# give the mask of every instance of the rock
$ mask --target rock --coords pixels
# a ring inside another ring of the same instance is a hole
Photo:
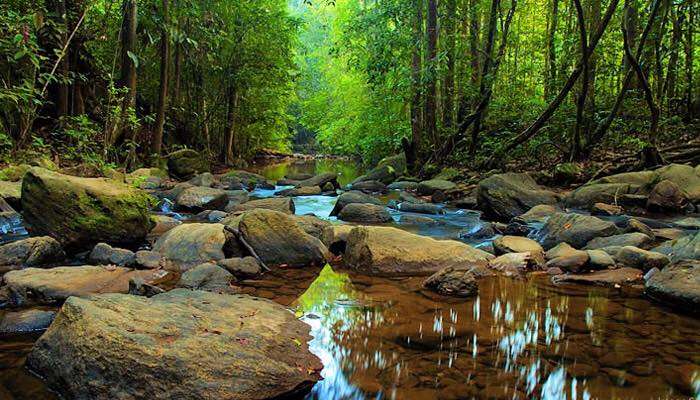
[[[4,199],[8,203],[15,209],[21,209],[22,182],[14,182],[0,181],[0,198]]]
[[[525,213],[514,218],[514,222],[519,222],[525,224],[539,223],[544,224],[550,216],[551,216],[560,210],[556,206],[545,204],[537,205],[531,208]]]
[[[648,251],[631,246],[626,246],[621,248],[615,257],[616,261],[621,265],[627,267],[639,269],[647,271],[653,268],[663,269],[666,265],[670,263],[670,259],[663,254],[651,251]]]
[[[589,262],[589,254],[585,251],[575,250],[570,253],[559,257],[557,257],[549,260],[546,265],[547,268],[557,268],[566,272],[580,272]]]
[[[167,171],[157,168],[140,168],[124,176],[124,182],[141,189],[156,189],[162,187],[164,182],[169,178]]]
[[[646,282],[645,291],[650,297],[660,302],[695,313],[700,313],[700,262],[694,260],[692,261],[682,261],[669,266],[654,275]]]
[[[399,175],[405,173],[407,169],[407,163],[406,158],[404,153],[400,153],[395,155],[386,157],[379,161],[377,165],[378,167],[389,166],[393,168],[395,174]]]
[[[160,253],[168,262],[174,264],[177,270],[183,271],[200,264],[224,259],[233,256],[238,256],[242,254],[236,243],[225,230],[223,224],[190,223],[177,226],[169,231],[156,241],[152,250]]]
[[[691,229],[700,230],[700,218],[696,217],[688,217],[683,219],[675,221],[674,224],[676,226],[685,229]]]
[[[644,248],[651,244],[652,238],[642,233],[635,232],[633,233],[628,233],[604,237],[595,238],[588,242],[584,248],[586,250],[592,250],[615,246],[623,247],[626,246],[632,246],[642,248]]]
[[[443,225],[445,222],[428,217],[416,215],[406,214],[399,217],[399,221],[401,224],[416,225]]]
[[[229,215],[225,211],[213,210],[206,210],[199,213],[194,216],[193,220],[209,222],[219,222]]]
[[[82,297],[102,293],[127,293],[129,281],[132,277],[138,276],[147,281],[157,278],[160,271],[137,271],[121,267],[83,266],[76,267],[59,267],[48,269],[29,268],[21,270],[8,272],[4,277],[5,285],[4,290],[9,291],[9,304],[16,307],[32,305],[54,305],[62,303],[69,297],[74,296]]]
[[[626,232],[638,232],[644,234],[653,239],[655,239],[656,234],[654,232],[651,228],[637,219],[630,218],[627,223]]]
[[[72,298],[67,301],[48,330],[37,342],[27,360],[28,367],[46,379],[46,384],[65,398],[80,400],[95,399],[231,399],[262,400],[303,394],[320,378],[321,361],[308,351],[309,326],[295,318],[286,308],[268,300],[242,295],[220,295],[207,292],[178,289],[149,298],[116,294],[96,296],[89,299]]]
[[[343,208],[349,204],[357,203],[364,204],[362,203],[371,204],[382,206],[384,204],[378,199],[372,196],[356,191],[351,191],[340,194],[337,199],[335,206],[331,212],[330,216],[337,216]]]
[[[172,203],[176,200],[179,195],[185,190],[194,186],[186,182],[182,182],[177,184],[170,189],[161,193],[160,196],[164,199],[166,199]]]
[[[384,223],[393,221],[393,219],[387,210],[386,207],[372,204],[353,203],[343,207],[338,216],[338,219],[349,222],[366,223]]]
[[[54,319],[57,312],[37,309],[30,309],[16,312],[7,312],[0,320],[0,336],[9,335],[24,335],[38,332],[46,330]]]
[[[647,202],[647,209],[651,211],[668,212],[681,213],[688,202],[688,200],[680,188],[676,184],[669,180],[662,180],[654,186],[649,195]]]
[[[353,183],[351,186],[351,190],[360,191],[366,193],[386,193],[388,190],[386,185],[381,182],[377,181],[363,181],[361,182]]]
[[[218,261],[218,265],[222,267],[239,279],[248,279],[256,277],[262,273],[262,268],[257,260],[253,257],[246,257],[242,258],[231,258]]]
[[[560,163],[555,166],[553,173],[553,180],[559,184],[565,184],[563,185],[574,183],[580,180],[583,174],[583,170],[578,164],[572,163]]]
[[[270,210],[260,209],[246,212],[241,218],[238,227],[241,235],[254,250],[264,263],[270,266],[277,265],[287,265],[293,267],[299,267],[311,265],[321,265],[327,260],[327,249],[320,240],[304,232],[297,224],[294,218],[283,213]]]
[[[405,181],[397,181],[388,185],[387,188],[389,190],[415,190],[419,187],[417,182]]]
[[[67,251],[76,251],[89,249],[99,242],[126,246],[142,243],[153,226],[150,216],[153,199],[145,193],[124,184],[101,178],[80,178],[33,168],[25,176],[22,187],[22,207],[24,219],[34,234],[52,236],[62,244]]]
[[[524,274],[528,271],[536,268],[542,265],[532,259],[532,255],[529,253],[506,253],[491,260],[488,265],[490,269],[502,272],[507,276],[519,276]]]
[[[149,232],[149,236],[158,237],[162,235],[172,229],[182,224],[182,221],[175,219],[175,218],[163,215],[156,215],[152,217],[155,222],[155,225],[151,231]]]
[[[295,216],[294,218],[296,223],[303,231],[312,236],[320,240],[322,237],[323,231],[326,227],[330,225],[330,221],[323,220],[315,216],[311,215],[302,215],[300,216]]]
[[[602,270],[603,269],[613,268],[615,265],[615,260],[609,254],[604,251],[600,250],[586,250],[589,257],[588,266],[592,269]]]
[[[463,267],[478,264],[485,265],[492,256],[485,252],[471,247],[461,242],[449,240],[436,240],[432,238],[416,235],[396,228],[386,227],[372,227],[364,226],[354,228],[348,236],[345,257],[346,264],[356,270],[364,273],[382,275],[429,275],[447,267]]]
[[[194,186],[204,187],[209,188],[213,187],[215,183],[215,179],[213,175],[209,172],[205,172],[200,174],[198,174],[186,182]]]
[[[223,210],[227,205],[229,201],[227,194],[224,190],[198,186],[193,186],[182,191],[177,197],[175,201],[176,209],[191,212],[199,212],[205,210]]]
[[[591,215],[609,216],[613,216],[622,215],[624,212],[623,208],[619,206],[603,203],[595,203],[591,208]]]
[[[242,212],[250,210],[260,209],[271,210],[288,214],[295,214],[295,205],[293,199],[284,197],[286,198],[269,198],[257,200],[252,200],[235,206],[230,209],[227,208],[226,212]]]
[[[232,170],[221,176],[219,178],[222,183],[227,184],[231,188],[236,186],[241,185],[247,188],[254,188],[259,185],[266,183],[266,178],[261,175],[243,170]]]
[[[619,202],[622,196],[631,195],[635,195],[643,192],[642,186],[636,184],[622,183],[597,183],[583,185],[567,195],[564,202],[567,207],[576,208],[589,208],[594,204],[598,203],[609,204]]]
[[[162,257],[160,253],[154,251],[144,250],[140,250],[135,253],[135,267],[142,269],[158,269],[162,267]]]
[[[420,195],[427,196],[433,195],[435,192],[439,191],[444,192],[455,188],[457,184],[446,180],[435,179],[431,180],[425,181],[420,182],[417,189],[417,193]]]
[[[475,275],[467,268],[462,268],[448,267],[437,272],[426,279],[423,283],[424,287],[445,296],[466,297],[476,296],[478,293],[478,282]]]
[[[688,235],[688,234],[685,230],[673,228],[662,228],[660,229],[655,229],[651,230],[653,235],[655,236],[655,239],[660,240],[670,241],[678,239]],[[663,247],[657,247],[654,251],[663,252],[659,250]]]
[[[365,181],[378,181],[383,183],[388,184],[396,180],[398,175],[396,169],[390,165],[380,165],[371,170],[364,175],[359,177],[351,183],[354,184]]]
[[[570,246],[568,243],[562,242],[547,251],[545,254],[546,259],[549,260],[574,254],[577,250]]]
[[[425,214],[437,215],[444,214],[445,212],[442,207],[434,204],[426,203],[421,203],[401,202],[396,207],[399,211],[406,212]]]
[[[541,187],[528,175],[523,173],[507,173],[494,175],[479,182],[477,192],[478,208],[485,212],[486,217],[499,221],[507,221],[528,211],[533,207],[539,205],[556,205],[559,198],[557,194]]]
[[[147,282],[142,279],[138,277],[132,277],[129,281],[129,289],[128,294],[136,296],[151,297],[165,292],[165,290],[151,282]]]
[[[544,259],[544,250],[540,244],[534,240],[518,236],[502,236],[494,239],[493,245],[495,250],[498,255],[508,253],[521,253],[528,252],[541,254]]]
[[[38,266],[61,261],[65,256],[60,244],[54,239],[48,236],[32,237],[5,244],[0,247],[0,268],[5,267],[9,267],[9,269],[17,269]]]
[[[673,262],[677,262],[683,260],[689,260],[700,259],[700,232],[685,236],[678,239],[665,242],[652,250],[652,251],[664,254]]]
[[[483,222],[467,230],[465,230],[459,233],[459,239],[468,239],[472,240],[487,239],[496,236],[496,232],[494,229],[492,224],[488,222]]]
[[[617,234],[618,229],[614,223],[602,220],[596,217],[570,213],[555,213],[547,222],[538,234],[538,238],[540,242],[545,249],[550,249],[560,243],[565,242],[576,248],[582,248],[591,240],[598,237],[605,237]]]
[[[468,196],[466,197],[458,198],[458,199],[450,201],[450,205],[457,208],[471,210],[476,209],[477,205],[477,201],[476,196]]]
[[[662,374],[666,381],[673,386],[676,390],[685,395],[690,399],[698,396],[698,378],[700,375],[700,368],[695,364],[681,364],[681,365],[664,368],[661,369]]]
[[[354,226],[348,225],[332,225],[324,228],[321,239],[325,246],[334,254],[340,254],[345,253],[347,238]]]
[[[23,179],[24,175],[31,167],[30,165],[26,164],[21,164],[19,165],[11,165],[7,167],[0,170],[0,181],[4,181],[17,182],[21,181]]]
[[[169,172],[174,178],[181,179],[191,179],[195,174],[207,171],[209,170],[209,165],[207,160],[198,152],[191,149],[182,149],[169,154],[167,162]]]
[[[399,200],[400,202],[404,202],[416,204],[425,204],[429,202],[423,199],[424,198],[417,197],[409,193],[405,192],[400,192],[399,195]]]
[[[443,168],[441,172],[434,176],[433,179],[437,179],[451,181],[459,178],[462,174],[458,169],[450,167],[445,167],[447,168]]]
[[[297,187],[301,187],[316,186],[322,189],[327,183],[331,183],[335,189],[340,189],[340,185],[337,181],[337,173],[325,173],[313,177],[309,179],[301,181],[297,185]]]
[[[238,205],[249,201],[249,195],[247,191],[243,190],[226,190],[225,192],[228,198],[228,203],[226,209],[232,208]]]
[[[320,195],[322,192],[322,188],[319,186],[305,186],[303,187],[299,187],[283,190],[275,193],[274,195],[291,197],[306,196]]]
[[[623,268],[599,271],[585,274],[570,274],[556,275],[552,277],[552,283],[559,284],[570,283],[608,287],[623,286],[638,285],[643,283],[643,271],[632,268],[623,267]]]
[[[202,290],[217,293],[234,293],[233,289],[229,284],[235,280],[234,276],[227,270],[213,263],[205,263],[197,266],[183,273],[178,283],[178,287],[195,290]]]
[[[125,249],[115,248],[105,243],[99,243],[92,250],[88,258],[89,262],[96,265],[114,265],[122,267],[132,267],[136,262],[136,256],[132,251]]]
[[[290,180],[297,181],[301,181],[310,179],[314,177],[314,175],[313,174],[303,173],[291,173],[285,175],[285,178]]]

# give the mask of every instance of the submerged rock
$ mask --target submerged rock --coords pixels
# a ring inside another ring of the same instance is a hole
[[[0,336],[7,335],[20,335],[38,332],[46,330],[53,320],[57,312],[53,311],[34,309],[29,309],[21,311],[5,313],[0,319]]]
[[[474,248],[461,242],[450,240],[436,240],[432,238],[413,234],[396,228],[388,227],[375,227],[363,226],[352,229],[347,239],[347,245],[345,253],[345,260],[350,267],[364,273],[382,275],[428,275],[447,267],[462,267],[480,264],[485,265],[492,256],[485,252]]]
[[[538,234],[540,241],[545,249],[550,249],[560,243],[565,242],[576,248],[582,248],[590,241],[598,237],[605,237],[617,234],[619,230],[614,223],[602,220],[596,217],[570,213],[555,213],[547,222]]]
[[[349,222],[368,223],[384,223],[393,221],[391,216],[386,207],[372,204],[357,203],[353,203],[343,207],[343,208],[338,215],[338,219]]]
[[[555,206],[560,198],[557,194],[538,185],[529,175],[522,173],[507,173],[494,175],[479,182],[477,193],[478,208],[485,212],[486,217],[505,222],[528,211],[533,207],[539,205],[550,205]]]
[[[660,302],[695,313],[700,313],[700,262],[696,260],[680,262],[667,267],[653,275],[646,283],[645,290],[650,297]]]
[[[469,268],[460,268],[448,267],[428,277],[423,283],[424,287],[446,296],[465,297],[475,296],[478,292],[478,284],[477,277],[473,274]]]
[[[341,194],[337,199],[336,203],[332,211],[331,210],[330,216],[337,216],[345,206],[356,203],[365,204],[384,205],[379,199],[364,193],[357,191],[350,191]]]
[[[610,287],[619,286],[639,285],[644,283],[643,272],[638,269],[623,267],[624,268],[600,271],[584,274],[568,274],[556,275],[552,277],[553,283],[558,284],[570,283]]]
[[[56,173],[40,169],[31,169],[25,176],[22,187],[22,206],[24,219],[34,234],[54,236],[68,250],[88,249],[100,242],[118,245],[141,244],[154,224],[150,218],[150,209],[152,205],[152,198],[145,193],[119,182],[100,178],[80,178]]]
[[[295,214],[295,205],[293,199],[286,197],[282,198],[270,198],[257,200],[253,200],[231,207],[232,208],[227,207],[227,212],[232,212],[234,213],[257,209],[263,209],[276,211],[288,214]]]
[[[73,298],[68,300],[49,329],[37,342],[27,360],[28,367],[45,378],[48,385],[66,398],[81,400],[96,399],[162,399],[175,398],[184,400],[207,399],[256,400],[300,396],[319,379],[320,360],[308,351],[309,326],[298,320],[285,308],[271,301],[242,295],[218,295],[207,292],[177,289],[150,298],[118,294],[95,296],[89,299]]]
[[[399,211],[406,212],[425,214],[437,215],[444,214],[445,212],[442,207],[434,204],[425,203],[400,202],[396,207]]]
[[[0,270],[15,269],[38,266],[61,261],[65,256],[61,246],[56,240],[48,236],[33,237],[16,241],[0,246]]]
[[[234,239],[226,232],[223,224],[190,223],[177,226],[166,233],[153,245],[153,250],[159,253],[179,271],[185,271],[193,266],[212,261],[222,260],[228,257],[241,255],[242,253]]]

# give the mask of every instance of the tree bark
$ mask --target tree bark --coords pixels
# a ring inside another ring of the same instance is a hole
[[[422,0],[414,0],[415,13],[413,20],[413,36],[414,42],[412,52],[412,59],[411,74],[412,84],[411,121],[412,137],[410,142],[407,141],[403,143],[404,151],[406,155],[409,171],[416,171],[416,163],[420,149],[422,128],[421,107],[422,94],[421,90],[422,84],[422,62],[421,46],[423,38],[422,25],[423,21]]]
[[[165,121],[165,116],[167,107],[168,99],[169,71],[170,57],[169,30],[169,0],[162,0],[162,12],[163,18],[161,30],[161,34],[160,87],[155,130],[152,145],[152,154],[158,156],[161,154]]]
[[[577,16],[579,28],[582,71],[581,85],[580,92],[577,100],[576,115],[576,123],[572,140],[571,155],[570,160],[579,160],[581,156],[581,138],[585,123],[584,121],[585,117],[584,113],[588,91],[589,79],[589,62],[587,36],[585,22],[585,18],[582,6],[580,0],[574,0]]]
[[[454,112],[455,80],[455,71],[456,25],[456,0],[447,0],[447,4],[444,27],[444,37],[446,41],[446,70],[443,87],[444,88],[443,105],[443,127],[450,130],[453,128]]]
[[[136,55],[135,51],[137,36],[137,0],[124,0],[123,5],[123,17],[121,33],[121,66],[120,79],[118,83],[118,87],[126,89],[121,108],[121,113],[116,130],[109,140],[110,145],[116,144],[127,132],[130,129],[126,122],[128,115],[128,110],[135,107],[137,78],[136,71],[136,65],[134,61],[131,57]]]
[[[674,10],[671,17],[673,21],[672,36],[671,36],[669,60],[667,66],[667,71],[664,86],[664,90],[666,97],[669,101],[668,110],[671,110],[670,101],[676,97],[677,68],[679,56],[679,44],[681,40],[682,30],[682,22],[683,16],[681,13]]]
[[[236,88],[232,87],[228,89],[228,106],[226,123],[225,136],[224,161],[227,165],[232,165],[235,158],[233,150],[235,141],[236,118],[238,103],[238,92]]]
[[[438,39],[437,20],[437,0],[428,0],[427,19],[426,23],[427,37],[427,45],[426,86],[425,109],[424,113],[425,133],[432,140],[434,144],[438,143],[437,132],[437,115],[436,111],[437,105],[437,43]]]
[[[690,0],[687,4],[688,10],[687,27],[686,31],[685,48],[686,87],[686,102],[687,114],[686,118],[689,122],[694,118],[693,97],[693,86],[694,48],[693,39],[695,27],[694,28],[695,15],[693,6],[694,2]]]
[[[471,68],[471,81],[474,86],[478,85],[480,67],[480,56],[478,47],[480,26],[479,22],[478,7],[478,0],[470,0],[469,5],[469,49]]]
[[[558,22],[558,16],[559,0],[551,0],[552,5],[547,37],[547,52],[546,67],[545,86],[544,91],[546,100],[549,101],[556,85],[557,70],[556,57],[556,41],[555,41]]]

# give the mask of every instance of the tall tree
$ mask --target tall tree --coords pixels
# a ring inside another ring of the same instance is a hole
[[[454,109],[455,83],[455,62],[456,40],[456,0],[447,0],[447,4],[444,19],[444,37],[446,44],[446,70],[443,85],[443,126],[449,130],[453,129]]]
[[[547,37],[547,47],[546,72],[544,89],[545,99],[550,100],[556,84],[557,72],[556,41],[556,35],[559,18],[559,0],[550,0],[551,4],[549,17],[549,21]]]
[[[136,64],[138,59],[136,53],[137,31],[137,19],[138,17],[137,0],[123,0],[122,9],[123,16],[122,23],[120,44],[121,50],[121,59],[120,78],[118,82],[118,87],[126,90],[123,97],[120,116],[115,129],[108,137],[108,144],[113,145],[123,138],[127,130],[130,129],[127,120],[129,110],[135,108],[136,98],[137,75]]]
[[[407,163],[411,171],[415,170],[422,137],[421,133],[422,129],[421,103],[422,97],[422,56],[421,52],[423,37],[422,27],[423,23],[423,0],[413,0],[413,6],[414,10],[412,21],[412,39],[413,43],[412,50],[411,80],[412,86],[411,113],[411,129],[412,137],[409,143],[406,139],[403,143],[404,150],[407,157]]]
[[[438,34],[437,19],[438,15],[437,0],[428,0],[426,25],[427,41],[427,48],[426,75],[425,79],[426,83],[424,120],[426,136],[430,138],[434,144],[438,143],[437,132],[437,52]]]
[[[170,50],[169,25],[170,21],[169,10],[169,0],[162,0],[162,16],[160,52],[161,52],[160,71],[160,87],[155,129],[152,144],[151,152],[157,156],[161,154],[165,121],[165,116],[167,108],[168,98],[169,75],[170,57]]]

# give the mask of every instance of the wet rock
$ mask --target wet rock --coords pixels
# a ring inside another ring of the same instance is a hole
[[[258,261],[253,257],[246,257],[242,258],[231,258],[218,261],[218,265],[222,267],[239,279],[248,279],[256,277],[262,273],[262,268]]]
[[[8,203],[13,207],[17,209],[21,209],[21,194],[22,182],[16,182],[0,181],[0,198],[4,199]]]
[[[219,222],[229,215],[225,211],[215,210],[205,210],[195,215],[194,220],[200,221],[211,222]]]
[[[144,250],[140,250],[135,253],[135,267],[142,269],[157,269],[162,267],[162,257],[160,253],[154,251]]]
[[[420,182],[417,188],[417,194],[424,196],[428,196],[432,195],[437,191],[444,192],[455,188],[456,184],[452,182],[447,180],[437,179],[425,181]]]
[[[572,247],[567,243],[563,242],[548,250],[545,254],[546,259],[549,260],[574,254],[577,250]]]
[[[228,198],[228,203],[226,209],[231,208],[235,206],[249,201],[249,195],[247,191],[243,190],[225,190],[226,194]]]
[[[253,188],[261,184],[266,184],[266,178],[261,175],[243,170],[232,170],[223,175],[219,178],[222,183],[228,183],[230,187],[231,185],[237,182],[246,188]]]
[[[418,204],[425,204],[429,202],[421,198],[413,195],[413,194],[406,192],[400,192],[399,195],[399,200],[400,202],[404,202]]]
[[[335,255],[345,253],[347,238],[350,232],[354,227],[350,225],[332,225],[324,228],[322,235],[322,241],[327,248]]]
[[[462,268],[448,267],[428,277],[423,283],[424,287],[445,296],[464,297],[471,297],[478,295],[478,282],[475,275],[471,273],[470,268]]]
[[[613,268],[615,265],[615,260],[609,254],[604,251],[600,250],[588,250],[587,252],[589,257],[588,266],[592,269],[602,270],[603,269]]]
[[[0,246],[0,269],[15,269],[38,266],[61,261],[65,256],[61,246],[56,240],[48,236],[33,237],[16,241]]]
[[[322,188],[319,186],[306,186],[304,187],[299,187],[283,190],[276,193],[276,195],[281,196],[294,197],[303,196],[307,196],[320,195],[322,192]]]
[[[550,249],[560,243],[565,242],[576,248],[582,248],[591,240],[598,237],[607,237],[618,233],[618,229],[614,223],[602,220],[596,217],[570,213],[555,213],[547,222],[538,234],[540,241],[545,249]]]
[[[700,230],[700,218],[696,217],[688,217],[674,222],[674,225],[681,228],[686,229],[696,229]]]
[[[345,206],[356,203],[363,204],[372,204],[380,206],[384,204],[378,199],[372,196],[356,191],[351,191],[340,194],[337,199],[335,206],[331,212],[330,216],[337,216]]]
[[[623,266],[640,269],[644,271],[647,271],[653,268],[663,269],[667,265],[670,263],[670,259],[663,254],[651,251],[648,251],[631,246],[624,246],[620,250],[615,256],[616,262]]]
[[[589,254],[585,251],[575,250],[566,255],[554,258],[548,261],[546,265],[547,268],[557,268],[563,271],[576,273],[582,271],[589,262]]]
[[[580,180],[583,174],[583,170],[578,164],[572,163],[560,163],[555,166],[553,173],[553,180],[559,184],[565,184],[563,185],[574,183]]]
[[[501,221],[507,221],[528,211],[533,207],[539,205],[556,205],[559,198],[557,194],[545,189],[537,184],[529,175],[521,173],[508,173],[494,175],[479,182],[477,193],[478,208],[485,212],[486,217]]]
[[[359,177],[352,182],[353,184],[365,181],[378,181],[387,184],[391,183],[396,180],[399,172],[391,165],[379,165],[366,173],[366,174]]]
[[[624,209],[617,205],[608,204],[604,203],[595,203],[591,208],[591,215],[610,216],[615,216],[624,214]]]
[[[559,211],[557,207],[553,205],[541,204],[543,205],[537,205],[531,208],[525,213],[515,217],[513,221],[518,222],[525,224],[536,223],[545,223],[549,217]]]
[[[288,214],[295,214],[295,206],[294,201],[290,198],[268,198],[266,199],[252,200],[242,204],[234,206],[232,209],[226,211],[234,213],[258,209],[271,210]]]
[[[665,242],[652,250],[661,253],[669,257],[669,259],[673,262],[684,260],[689,260],[700,259],[700,232],[685,236],[678,239]]]
[[[450,201],[450,205],[457,208],[462,209],[472,210],[477,208],[477,200],[475,195],[473,196],[468,196],[460,198]]]
[[[503,273],[507,276],[519,276],[523,275],[529,271],[539,268],[542,265],[533,259],[531,253],[507,253],[490,260],[488,266],[489,268]]]
[[[181,179],[191,179],[196,173],[204,172],[209,170],[209,163],[200,153],[191,149],[182,149],[169,154],[167,163],[169,172],[174,178]]]
[[[351,190],[360,191],[366,193],[385,193],[388,191],[387,187],[384,183],[377,181],[363,181],[361,182],[353,183],[351,186]]]
[[[82,297],[102,293],[127,293],[129,280],[137,275],[147,281],[158,277],[159,271],[137,271],[121,267],[83,266],[77,267],[59,267],[48,269],[29,268],[21,270],[8,272],[4,277],[5,285],[4,289],[9,293],[9,304],[16,307],[32,305],[53,305],[61,303],[71,296]]]
[[[191,212],[199,212],[205,210],[222,210],[225,208],[229,201],[225,191],[224,190],[205,187],[195,186],[183,190],[177,197],[175,201],[176,209]]]
[[[518,236],[502,236],[495,239],[493,243],[496,254],[515,253],[521,253],[528,252],[539,255],[544,259],[544,251],[541,245],[534,240]]]
[[[595,238],[588,242],[584,248],[586,250],[593,250],[607,247],[616,246],[622,247],[627,246],[632,246],[642,248],[644,248],[651,244],[652,238],[642,233],[635,232],[633,233],[628,233],[604,237]]]
[[[0,320],[0,336],[7,335],[18,335],[34,333],[46,330],[53,320],[56,314],[56,311],[51,311],[35,309],[29,309],[21,311],[5,313]]]
[[[606,270],[583,274],[568,274],[556,275],[552,277],[552,282],[556,284],[572,283],[577,284],[600,286],[609,287],[638,285],[643,283],[643,271],[632,268],[625,267],[617,269]]]
[[[225,230],[223,224],[190,223],[175,227],[157,240],[153,247],[153,251],[158,252],[179,271],[185,271],[190,268],[203,263],[225,259],[225,258],[242,254],[235,241]]]
[[[366,223],[384,223],[393,221],[393,219],[387,210],[386,207],[372,204],[353,203],[343,207],[338,216],[338,219],[349,222]]]
[[[124,267],[133,267],[136,261],[136,256],[132,251],[125,249],[115,248],[105,243],[99,243],[92,250],[88,258],[89,262],[96,265],[114,265]]]
[[[335,189],[340,189],[340,185],[337,181],[337,173],[326,173],[318,175],[306,180],[301,181],[296,185],[299,187],[317,186],[322,189],[326,184],[331,183]]]
[[[651,297],[657,301],[695,313],[700,312],[700,262],[696,260],[692,261],[683,261],[669,266],[653,275],[646,283],[645,291]]]
[[[128,294],[136,296],[151,297],[165,292],[165,290],[151,282],[147,282],[143,279],[139,277],[132,277],[129,281],[129,287]]]
[[[143,189],[156,189],[162,187],[165,182],[169,177],[167,172],[159,168],[140,168],[124,176],[124,181],[130,185]]]
[[[666,381],[683,394],[692,398],[698,394],[698,380],[700,376],[700,367],[694,364],[683,364],[680,365],[662,369],[662,375]]]
[[[322,366],[318,358],[309,352],[307,342],[311,339],[308,325],[296,319],[286,308],[270,301],[243,295],[220,295],[207,292],[178,289],[149,298],[117,294],[96,296],[89,299],[72,298],[67,301],[46,333],[39,339],[27,360],[28,367],[42,376],[50,387],[66,398],[77,399],[158,399],[175,398],[184,400],[205,399],[269,399],[304,394],[320,377],[317,372]]]
[[[24,219],[34,234],[52,236],[62,244],[67,251],[86,250],[101,242],[117,245],[141,244],[153,225],[149,215],[153,202],[152,198],[142,191],[118,182],[100,178],[80,178],[33,168],[25,176],[22,187],[22,207]]]
[[[442,207],[434,204],[424,203],[400,202],[396,207],[399,211],[406,212],[435,215],[444,214],[445,212]]]
[[[419,187],[417,182],[405,181],[397,181],[392,183],[387,186],[387,189],[392,190],[415,190]]]
[[[418,225],[440,225],[444,222],[429,217],[414,215],[406,214],[399,217],[399,221],[401,224]]]
[[[247,212],[242,216],[238,225],[241,235],[245,240],[255,251],[266,265],[286,265],[294,267],[299,267],[311,265],[320,265],[326,261],[328,252],[326,248],[320,240],[308,234],[297,225],[293,217],[276,211],[260,209]]]
[[[167,190],[160,193],[156,192],[160,198],[166,199],[172,203],[174,203],[177,197],[185,190],[194,186],[186,182],[182,182],[175,185],[171,188]]]
[[[647,208],[651,211],[682,213],[688,201],[686,196],[677,184],[669,180],[663,180],[655,185],[649,195],[647,202]]]
[[[472,240],[487,239],[496,236],[496,232],[491,223],[487,222],[483,222],[475,226],[471,229],[463,231],[459,233],[459,239],[468,239]]]
[[[314,177],[314,175],[313,174],[303,173],[290,173],[285,175],[285,178],[290,180],[297,181],[301,181],[310,179]]]
[[[205,263],[197,266],[183,273],[178,283],[178,287],[195,290],[202,290],[217,293],[235,293],[230,283],[235,280],[234,276],[227,270],[213,263]]]
[[[152,218],[155,223],[153,229],[149,232],[149,236],[157,237],[162,235],[177,226],[181,225],[182,221],[175,219],[175,218],[163,215],[156,215]]]
[[[295,221],[300,228],[305,232],[310,235],[318,239],[322,239],[323,230],[330,225],[329,221],[321,219],[313,215],[302,215],[300,216],[295,216]]]
[[[209,172],[205,172],[195,176],[186,182],[194,186],[205,187],[210,188],[214,186],[216,182],[215,177]]]
[[[484,265],[492,256],[485,252],[471,247],[461,242],[449,240],[436,240],[432,238],[416,235],[396,228],[386,227],[366,227],[355,227],[348,236],[345,257],[346,264],[354,269],[364,273],[382,275],[428,275],[447,267],[458,267],[471,266],[480,263]]]
[[[637,232],[642,233],[655,240],[655,234],[653,230],[648,226],[642,222],[634,218],[630,218],[627,222],[626,232]]]

